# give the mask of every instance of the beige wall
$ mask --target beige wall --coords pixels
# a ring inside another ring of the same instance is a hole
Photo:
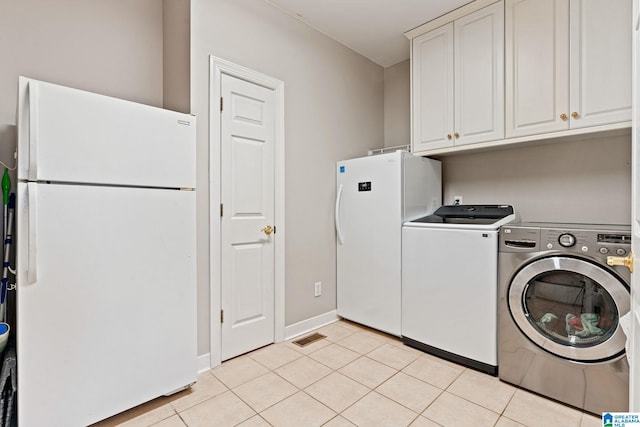
[[[410,61],[407,60],[384,69],[384,146],[389,147],[410,144]]]
[[[0,51],[3,55],[0,76],[0,123],[15,124],[15,115],[17,96],[17,77],[21,75],[156,106],[162,106],[162,2],[155,0],[113,0],[107,1],[89,0],[20,0],[0,2]]]
[[[285,101],[286,273],[285,324],[290,325],[336,309],[335,270],[335,236],[333,218],[335,162],[341,159],[365,155],[368,149],[383,146],[383,69],[375,64],[263,1],[247,0],[192,0],[191,9],[192,22],[191,97],[192,112],[198,117],[198,291],[199,355],[209,352],[209,247],[208,122],[209,54],[213,55],[252,69],[283,81],[285,85]],[[314,281],[323,281],[322,297],[313,298]],[[212,182],[218,183],[218,171],[213,171]]]
[[[162,0],[163,20],[163,38],[162,42],[163,50],[163,108],[190,114],[190,6],[191,0]]]
[[[552,143],[457,156],[448,157],[443,160],[444,192],[444,203],[452,203],[455,195],[463,195],[463,203],[511,204],[519,213],[523,221],[564,222],[618,224],[630,224],[631,199],[631,140],[629,134],[612,137],[557,141]]]

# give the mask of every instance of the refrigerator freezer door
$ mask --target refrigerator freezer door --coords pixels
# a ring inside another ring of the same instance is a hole
[[[337,314],[343,317],[395,335],[400,335],[400,297],[401,197],[401,152],[337,162],[337,189],[342,188],[339,209],[336,213],[343,241],[337,243]]]
[[[88,425],[144,402],[188,385],[196,380],[196,351],[195,219],[195,191],[18,183],[17,325],[18,383],[18,414],[20,427]]]
[[[184,114],[21,77],[19,81],[18,124],[18,179],[22,180],[181,188],[195,188],[195,117]]]

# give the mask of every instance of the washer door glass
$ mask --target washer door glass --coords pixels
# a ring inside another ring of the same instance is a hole
[[[557,256],[539,259],[527,265],[516,274],[511,283],[508,294],[509,309],[514,320],[523,333],[537,345],[546,351],[567,359],[586,362],[607,360],[619,356],[624,350],[626,338],[618,322],[619,318],[629,311],[630,297],[627,289],[621,280],[605,269],[585,259]]]

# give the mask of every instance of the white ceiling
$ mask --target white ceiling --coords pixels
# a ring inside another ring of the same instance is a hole
[[[324,33],[383,67],[388,67],[409,58],[409,42],[403,33],[459,7],[471,2],[471,0],[265,0],[310,26]]]

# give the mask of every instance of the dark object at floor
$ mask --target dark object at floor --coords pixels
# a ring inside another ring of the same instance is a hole
[[[312,334],[294,341],[292,342],[295,344],[299,346],[303,347],[321,339],[325,338],[327,337],[323,335],[318,333],[314,333]]]

